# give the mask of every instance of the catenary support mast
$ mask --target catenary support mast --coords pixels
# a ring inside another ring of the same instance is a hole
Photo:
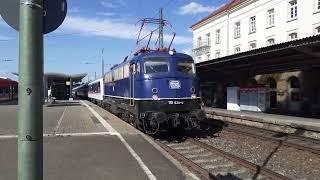
[[[163,16],[163,8],[160,8],[160,16],[159,31],[159,48],[163,48],[164,47],[163,38],[163,29],[164,25]]]

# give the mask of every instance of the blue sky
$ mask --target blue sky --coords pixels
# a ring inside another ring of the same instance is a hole
[[[144,0],[68,0],[68,13],[64,23],[54,32],[44,36],[44,50],[45,72],[78,73],[88,73],[90,79],[94,79],[94,74],[101,75],[101,51],[104,47],[104,54],[105,64],[117,64],[122,61],[124,57],[137,50],[136,41],[140,25],[135,25],[141,18],[150,17],[159,17],[159,7],[164,7],[164,18],[171,23],[172,28],[167,28],[165,32],[165,44],[169,44],[170,38],[173,32],[178,34],[172,46],[178,51],[187,53],[191,53],[192,43],[192,34],[190,26],[213,11],[220,6],[227,2],[227,0],[160,0],[156,1]],[[0,76],[7,76],[14,78],[9,72],[18,72],[18,33],[12,29],[0,18]],[[145,35],[151,30],[155,28],[154,26],[147,26]],[[2,61],[5,59],[10,59],[14,61]],[[106,65],[106,72],[110,67]]]

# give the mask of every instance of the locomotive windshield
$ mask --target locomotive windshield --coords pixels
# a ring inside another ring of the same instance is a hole
[[[179,59],[176,61],[177,71],[181,72],[185,74],[191,75],[195,74],[195,68],[193,60],[188,58],[189,59]]]
[[[155,73],[159,73],[168,72],[169,70],[169,63],[167,59],[165,58],[147,58],[149,59],[145,59],[145,64],[144,62],[145,69],[145,73],[148,74]]]

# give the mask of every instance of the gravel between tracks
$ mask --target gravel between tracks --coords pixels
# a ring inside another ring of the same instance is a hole
[[[201,139],[202,142],[205,142],[210,145],[249,161],[258,165],[266,167],[273,171],[293,179],[319,179],[320,175],[320,156],[312,153],[300,150],[293,148],[285,147],[278,143],[278,144],[272,142],[266,141],[262,141],[256,138],[250,137],[232,132],[222,131],[218,137],[213,138]]]

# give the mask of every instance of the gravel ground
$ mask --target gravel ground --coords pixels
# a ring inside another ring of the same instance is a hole
[[[269,179],[267,178],[268,177],[255,175],[256,173],[249,170],[229,160],[212,153],[198,146],[193,145],[187,142],[184,142],[180,143],[164,143],[166,144],[179,153],[189,159],[203,168],[207,170],[214,175],[219,177],[221,179],[235,180],[244,179],[251,179],[255,176],[260,180]]]
[[[250,137],[243,135],[231,132],[222,131],[218,137],[210,138],[203,138],[200,140],[208,144],[225,151],[256,164],[266,167],[278,173],[293,179],[319,179],[320,175],[320,156],[312,153],[283,146],[280,144],[267,141],[262,141],[256,138]]]

